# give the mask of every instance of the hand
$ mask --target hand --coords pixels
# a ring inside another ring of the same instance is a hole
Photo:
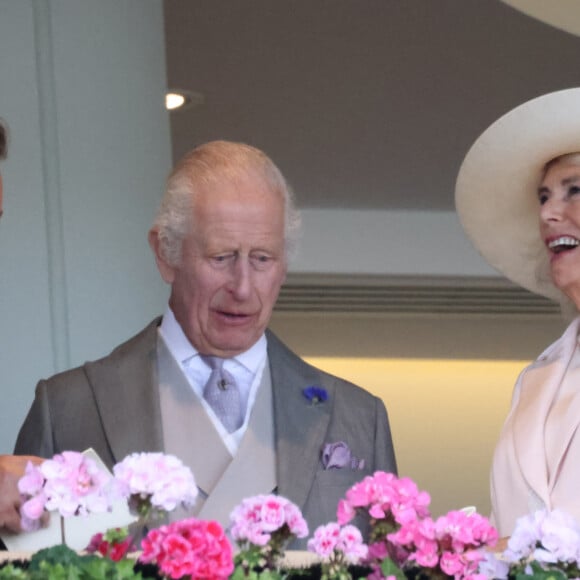
[[[21,531],[21,520],[19,510],[21,504],[21,500],[17,485],[20,478],[24,473],[27,463],[30,461],[35,464],[39,464],[44,460],[38,457],[28,456],[0,455],[0,532],[10,532],[17,533]]]

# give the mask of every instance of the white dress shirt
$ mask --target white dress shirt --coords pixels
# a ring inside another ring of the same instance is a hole
[[[191,345],[169,306],[164,315],[159,329],[159,333],[166,344],[169,351],[184,372],[192,389],[197,396],[231,454],[235,456],[241,440],[247,428],[249,418],[267,359],[267,340],[264,333],[260,338],[250,349],[232,358],[224,360],[224,367],[235,379],[240,392],[241,403],[245,409],[244,421],[240,428],[232,433],[227,431],[203,396],[203,391],[211,373],[209,366],[201,360],[200,353]]]

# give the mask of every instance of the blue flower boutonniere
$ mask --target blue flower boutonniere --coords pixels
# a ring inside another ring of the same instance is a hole
[[[315,386],[309,386],[304,388],[302,392],[304,396],[312,405],[316,405],[323,402],[327,401],[328,397],[327,391],[323,387]]]

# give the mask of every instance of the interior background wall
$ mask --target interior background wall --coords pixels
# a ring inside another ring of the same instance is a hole
[[[171,163],[169,125],[163,102],[165,75],[162,5],[160,0],[0,0],[0,115],[8,121],[12,133],[9,158],[0,167],[5,183],[5,213],[0,226],[0,452],[9,452],[32,398],[37,379],[104,355],[162,311],[167,297],[145,239]],[[388,407],[401,474],[410,475],[432,493],[436,511],[473,503],[485,512],[490,454],[507,408],[515,375],[525,360],[532,359],[561,332],[563,324],[558,317],[388,316],[345,313],[339,314],[280,312],[274,315],[273,329],[299,353],[383,396]],[[304,238],[291,273],[332,273],[350,276],[496,276],[468,243],[453,212],[406,212],[307,209],[304,213]]]
[[[11,451],[18,429],[31,402],[37,380],[101,355],[142,327],[162,309],[167,292],[159,278],[147,244],[147,230],[153,218],[171,162],[169,124],[163,101],[166,87],[162,4],[157,0],[101,0],[92,3],[73,0],[0,0],[0,114],[8,123],[11,133],[8,159],[0,165],[4,181],[4,214],[0,226],[0,452]]]

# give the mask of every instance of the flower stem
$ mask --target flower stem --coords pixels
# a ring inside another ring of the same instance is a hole
[[[65,529],[65,521],[63,516],[61,514],[60,519],[60,523],[61,539],[61,543],[64,545],[66,545]]]

